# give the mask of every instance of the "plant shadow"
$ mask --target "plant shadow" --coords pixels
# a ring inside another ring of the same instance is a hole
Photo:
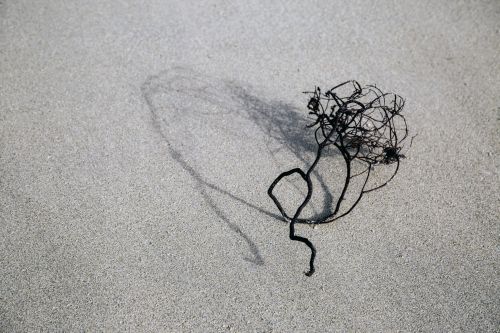
[[[141,87],[143,97],[151,113],[152,120],[156,130],[167,144],[168,153],[191,177],[194,181],[196,189],[213,212],[237,235],[247,243],[252,257],[243,258],[257,265],[263,265],[264,261],[254,241],[232,220],[225,204],[217,201],[214,195],[218,195],[278,220],[285,221],[282,217],[259,206],[241,187],[253,188],[253,182],[263,166],[248,160],[248,156],[269,156],[274,164],[280,164],[279,154],[289,154],[306,166],[309,157],[315,154],[317,146],[311,135],[305,135],[304,128],[307,123],[303,116],[291,105],[278,101],[271,101],[256,96],[250,89],[235,82],[201,74],[186,68],[176,67],[148,77]],[[331,207],[333,197],[320,174],[314,173],[323,191],[323,207]],[[329,214],[328,210],[317,215]]]

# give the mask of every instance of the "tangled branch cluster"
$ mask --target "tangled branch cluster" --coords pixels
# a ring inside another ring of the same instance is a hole
[[[381,188],[391,181],[399,170],[400,160],[405,157],[401,152],[405,140],[408,136],[407,122],[401,112],[404,106],[404,100],[398,95],[391,93],[383,93],[378,87],[370,85],[363,87],[356,81],[347,81],[325,92],[318,88],[311,92],[304,92],[310,96],[307,108],[314,121],[306,127],[314,128],[314,136],[318,146],[315,160],[305,172],[299,168],[292,169],[281,174],[275,179],[269,188],[268,193],[284,218],[290,222],[290,239],[305,243],[311,249],[310,268],[306,275],[310,276],[315,272],[314,263],[316,250],[312,243],[306,238],[295,235],[295,223],[319,224],[328,223],[340,218],[350,213],[360,201],[364,194]],[[301,212],[311,199],[313,189],[312,185],[311,176],[321,157],[324,149],[329,146],[334,146],[341,154],[345,162],[346,168],[346,175],[342,190],[331,213],[317,220],[300,218]],[[273,190],[280,180],[295,173],[299,174],[307,184],[308,192],[304,200],[292,216],[287,215],[279,201],[273,193]],[[375,166],[395,164],[395,168],[387,180],[381,184],[368,188],[368,181]],[[363,184],[357,198],[339,213],[349,187],[355,177],[364,177]],[[353,168],[354,161],[362,165],[361,171],[354,173]]]

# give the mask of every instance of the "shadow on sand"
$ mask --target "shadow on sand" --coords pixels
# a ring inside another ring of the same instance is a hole
[[[304,128],[306,120],[293,106],[277,101],[268,101],[251,93],[249,89],[231,81],[208,76],[183,68],[174,68],[148,77],[140,89],[150,111],[155,128],[167,144],[169,155],[193,178],[197,190],[214,213],[237,235],[247,243],[252,256],[244,259],[257,265],[263,265],[264,261],[256,245],[231,218],[221,203],[217,202],[213,195],[218,194],[229,200],[237,202],[268,216],[284,221],[281,215],[274,214],[259,206],[234,189],[230,190],[232,184],[241,184],[241,180],[233,177],[243,174],[259,173],[260,166],[245,160],[245,147],[253,146],[253,152],[266,156],[279,165],[276,155],[282,151],[290,152],[303,164],[307,163],[307,156],[316,153],[316,144],[311,136],[305,135]],[[317,215],[327,214],[333,200],[332,195],[319,174],[314,174],[324,193],[323,206],[326,210]]]

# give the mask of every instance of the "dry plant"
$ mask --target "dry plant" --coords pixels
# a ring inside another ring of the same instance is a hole
[[[310,276],[315,272],[314,262],[316,254],[316,249],[309,239],[295,235],[295,223],[316,224],[322,224],[334,221],[348,214],[357,206],[364,194],[380,189],[389,183],[398,172],[401,159],[405,157],[402,153],[403,143],[408,138],[408,128],[405,118],[401,113],[404,106],[404,99],[394,93],[384,93],[374,85],[363,87],[356,81],[346,81],[325,92],[318,88],[311,92],[305,92],[310,98],[307,107],[314,121],[306,127],[314,129],[314,135],[317,146],[316,157],[310,166],[305,172],[298,167],[282,173],[273,181],[268,190],[269,195],[284,218],[290,222],[289,239],[304,243],[310,248],[311,252],[309,271],[304,274]],[[318,164],[324,150],[327,146],[334,146],[340,153],[345,163],[346,173],[342,191],[333,206],[330,214],[319,219],[308,219],[300,217],[303,210],[310,201],[313,191],[311,175]],[[287,215],[280,202],[273,193],[273,189],[282,179],[296,173],[307,183],[307,195],[303,201],[292,216]],[[378,166],[394,165],[394,170],[385,182],[372,187],[368,187],[368,181],[373,170]],[[355,177],[362,177],[362,186],[356,198],[350,202],[345,200],[346,192]],[[361,165],[360,171],[354,172],[353,163]],[[342,207],[348,202],[348,207]]]

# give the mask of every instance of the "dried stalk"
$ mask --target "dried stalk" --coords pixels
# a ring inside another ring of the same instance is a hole
[[[310,166],[305,172],[298,167],[282,173],[273,181],[268,190],[268,194],[274,202],[283,217],[290,222],[290,239],[304,243],[310,248],[311,252],[309,271],[304,274],[311,276],[315,271],[314,262],[316,255],[316,250],[313,244],[306,238],[295,235],[295,223],[320,224],[332,222],[348,214],[357,206],[364,194],[381,188],[388,184],[398,172],[401,159],[405,157],[401,152],[405,140],[408,136],[407,122],[401,112],[404,106],[404,100],[398,95],[391,93],[384,93],[375,86],[361,87],[357,81],[347,81],[336,86],[324,93],[318,88],[311,92],[304,92],[311,97],[307,106],[310,115],[314,118],[314,122],[306,127],[315,128],[314,134],[317,145],[316,157]],[[346,176],[341,193],[336,202],[333,212],[317,220],[300,218],[301,213],[310,201],[313,191],[311,176],[319,161],[325,148],[332,145],[339,150],[346,165]],[[273,189],[282,179],[295,173],[299,174],[307,184],[308,191],[304,200],[291,217],[287,215],[279,201],[273,193]],[[372,188],[366,188],[372,171],[376,166],[394,164],[395,168],[388,180],[381,184]],[[352,179],[359,176],[365,176],[364,181],[358,197],[343,213],[339,212]],[[352,175],[354,161],[359,162],[364,166],[361,172]],[[341,91],[348,89],[347,95]]]

